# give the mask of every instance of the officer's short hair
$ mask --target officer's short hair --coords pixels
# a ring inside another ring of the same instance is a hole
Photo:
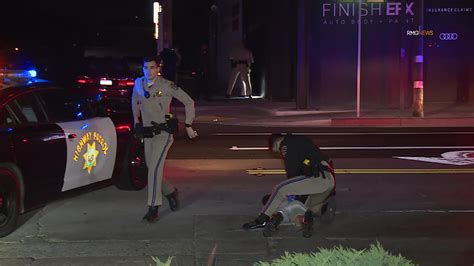
[[[160,61],[161,61],[159,57],[151,55],[148,55],[143,57],[143,64],[147,63],[148,62],[152,62],[154,61],[158,67],[160,65]]]
[[[273,146],[275,142],[279,139],[284,137],[284,135],[280,133],[273,133],[269,138],[269,143],[268,147],[271,152],[273,150]]]

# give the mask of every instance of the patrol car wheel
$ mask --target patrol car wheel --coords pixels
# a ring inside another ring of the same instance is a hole
[[[122,173],[116,185],[119,189],[128,190],[140,190],[144,188],[147,184],[147,169],[144,156],[144,149],[142,145],[133,139],[129,143],[124,160]]]
[[[0,178],[0,237],[4,237],[14,231],[18,220],[19,212],[19,198],[18,189],[16,184],[12,177],[5,176],[1,175]]]

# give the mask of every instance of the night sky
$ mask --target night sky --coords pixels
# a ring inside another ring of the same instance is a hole
[[[43,62],[47,61],[51,65],[49,69],[60,69],[65,63],[70,62],[74,65],[83,55],[87,48],[96,46],[125,49],[134,55],[149,54],[157,51],[153,37],[152,6],[153,0],[127,1],[96,0],[68,1],[49,0],[43,1],[31,1],[27,4],[23,1],[14,1],[9,0],[2,2],[0,21],[2,28],[0,36],[0,50],[19,48],[25,53],[39,61]],[[200,44],[208,39],[208,14],[211,0],[200,1],[174,0],[173,20],[174,26],[173,31],[174,43],[179,46],[184,60],[187,65],[193,65],[199,48]]]

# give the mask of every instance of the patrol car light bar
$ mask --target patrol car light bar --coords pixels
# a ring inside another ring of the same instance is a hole
[[[34,70],[27,70],[29,71],[21,70],[1,70],[0,68],[0,77],[4,78],[8,78],[27,79],[34,78],[37,76],[37,72]]]
[[[34,70],[10,70],[0,69],[0,89],[21,84],[28,84],[30,83],[32,79],[36,78],[37,74],[38,73]]]

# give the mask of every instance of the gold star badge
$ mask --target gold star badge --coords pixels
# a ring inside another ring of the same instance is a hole
[[[87,170],[90,175],[92,168],[96,166],[96,160],[99,153],[96,148],[95,142],[93,142],[92,145],[88,143],[87,144],[87,150],[84,154],[83,157],[85,161],[84,160],[84,165],[83,169],[87,169]]]

